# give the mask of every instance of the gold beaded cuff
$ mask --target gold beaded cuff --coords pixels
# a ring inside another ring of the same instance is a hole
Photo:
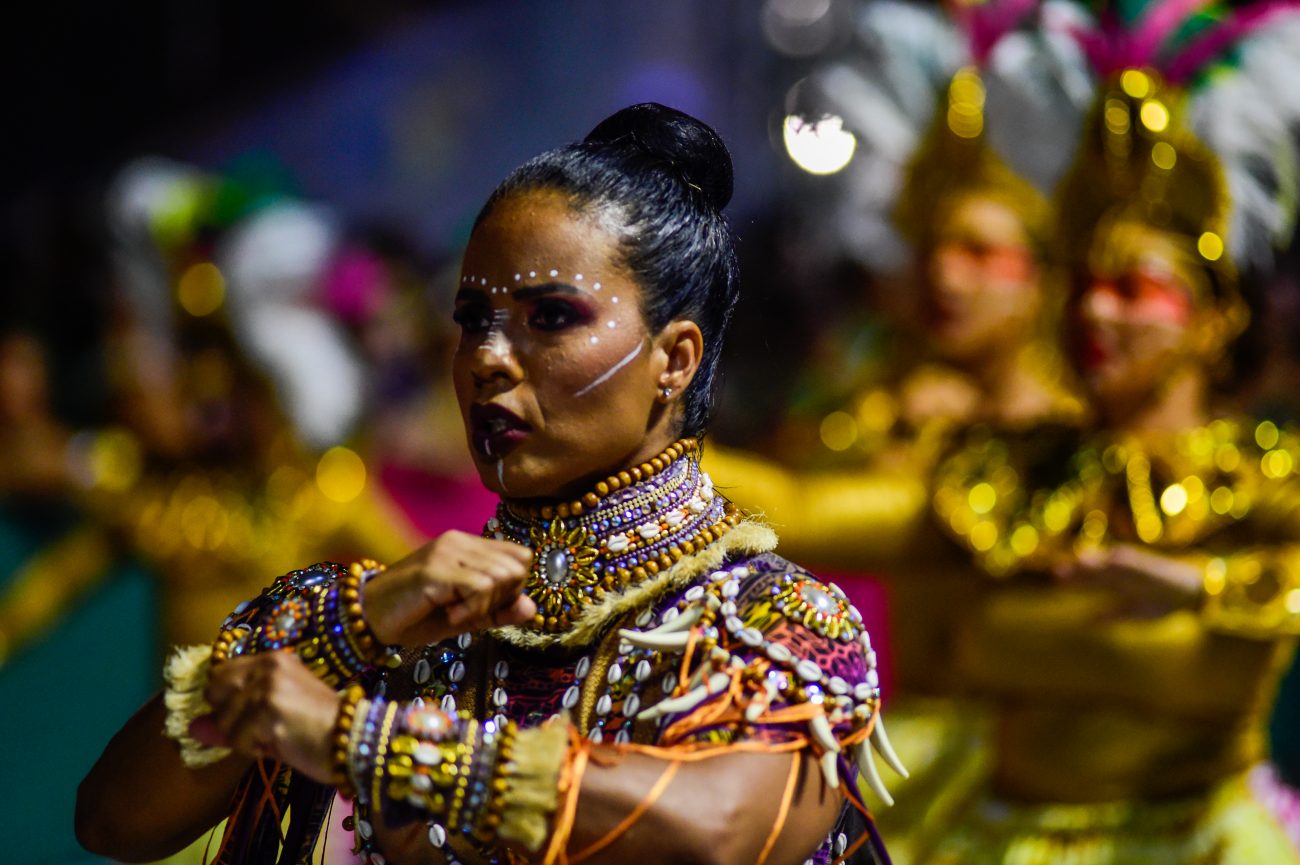
[[[507,839],[536,852],[549,835],[549,821],[558,804],[560,771],[568,753],[568,726],[558,723],[522,731],[512,722],[500,725],[493,721],[479,722],[466,713],[452,716],[435,707],[410,704],[400,706],[377,699],[354,713],[348,736],[335,740],[344,744],[336,751],[352,763],[344,769],[369,796],[363,803],[390,822],[399,824],[414,820],[435,821],[450,834],[464,838],[477,847],[489,848]]]

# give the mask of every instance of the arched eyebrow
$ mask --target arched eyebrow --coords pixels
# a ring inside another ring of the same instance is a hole
[[[473,302],[479,302],[488,303],[488,298],[487,293],[477,288],[461,288],[457,292],[453,301],[457,304]]]
[[[511,295],[518,301],[526,301],[550,294],[559,294],[581,296],[586,296],[588,293],[571,284],[559,282],[550,282],[513,289]]]
[[[559,282],[550,282],[518,288],[510,292],[508,296],[518,301],[529,301],[546,295],[557,294],[576,296],[588,296],[588,292],[570,284]],[[453,299],[456,304],[476,302],[490,303],[487,292],[477,287],[460,288]]]

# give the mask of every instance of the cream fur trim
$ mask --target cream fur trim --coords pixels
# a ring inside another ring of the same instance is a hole
[[[600,602],[587,607],[577,616],[570,628],[558,634],[541,632],[516,626],[502,627],[491,632],[494,637],[522,648],[537,649],[560,645],[573,647],[591,644],[605,625],[629,611],[644,607],[669,592],[684,588],[704,573],[718,568],[732,554],[756,555],[776,549],[777,536],[771,528],[747,519],[699,552],[683,558],[672,566],[649,579],[620,593],[610,593]]]
[[[550,833],[550,817],[557,810],[560,794],[558,787],[560,773],[568,751],[569,725],[567,720],[518,731],[508,776],[509,786],[505,795],[502,822],[497,833],[502,838],[520,843],[531,852],[539,851]]]
[[[187,768],[196,769],[219,762],[232,752],[229,748],[206,746],[188,735],[192,720],[211,712],[211,707],[204,698],[203,693],[210,674],[212,645],[194,645],[177,648],[165,665],[164,676],[166,683],[164,702],[167,710],[165,733],[179,743],[182,760]]]

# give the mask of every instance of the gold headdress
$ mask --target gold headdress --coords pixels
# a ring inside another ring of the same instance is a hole
[[[972,65],[961,69],[952,77],[928,132],[907,166],[903,185],[892,217],[900,232],[912,244],[924,247],[936,222],[935,214],[944,204],[965,193],[977,193],[1005,204],[1018,214],[1031,240],[1044,253],[1053,226],[1051,209],[1047,198],[1037,187],[1011,168],[985,136],[985,106],[987,91],[979,73]]]
[[[1186,239],[1196,250],[1218,292],[1235,296],[1236,268],[1269,269],[1274,248],[1289,240],[1293,231],[1300,167],[1300,143],[1295,136],[1300,110],[1294,82],[1300,71],[1300,7],[1288,0],[1228,4],[1221,2],[1179,3],[1174,0],[1151,0],[1134,4],[1099,3],[1094,21],[1071,29],[1101,80],[1076,162],[1061,190],[1062,236],[1078,254],[1096,228],[1117,220],[1139,221]]]
[[[1226,247],[1232,200],[1220,162],[1187,126],[1188,94],[1167,84],[1156,70],[1129,68],[1111,77],[1101,88],[1087,124],[1075,165],[1062,183],[1059,238],[1069,258],[1077,262],[1087,255],[1096,230],[1118,222],[1139,222],[1184,238],[1208,271],[1214,291],[1219,297],[1236,299],[1236,271]]]

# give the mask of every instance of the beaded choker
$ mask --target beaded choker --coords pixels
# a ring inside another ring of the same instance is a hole
[[[521,543],[533,550],[532,570],[525,591],[537,604],[539,610],[530,627],[552,633],[567,630],[584,609],[601,601],[607,594],[640,583],[720,538],[741,519],[738,510],[714,493],[710,477],[699,469],[696,440],[684,438],[644,464],[612,476],[574,502],[525,510],[503,502],[485,528],[484,536]]]

